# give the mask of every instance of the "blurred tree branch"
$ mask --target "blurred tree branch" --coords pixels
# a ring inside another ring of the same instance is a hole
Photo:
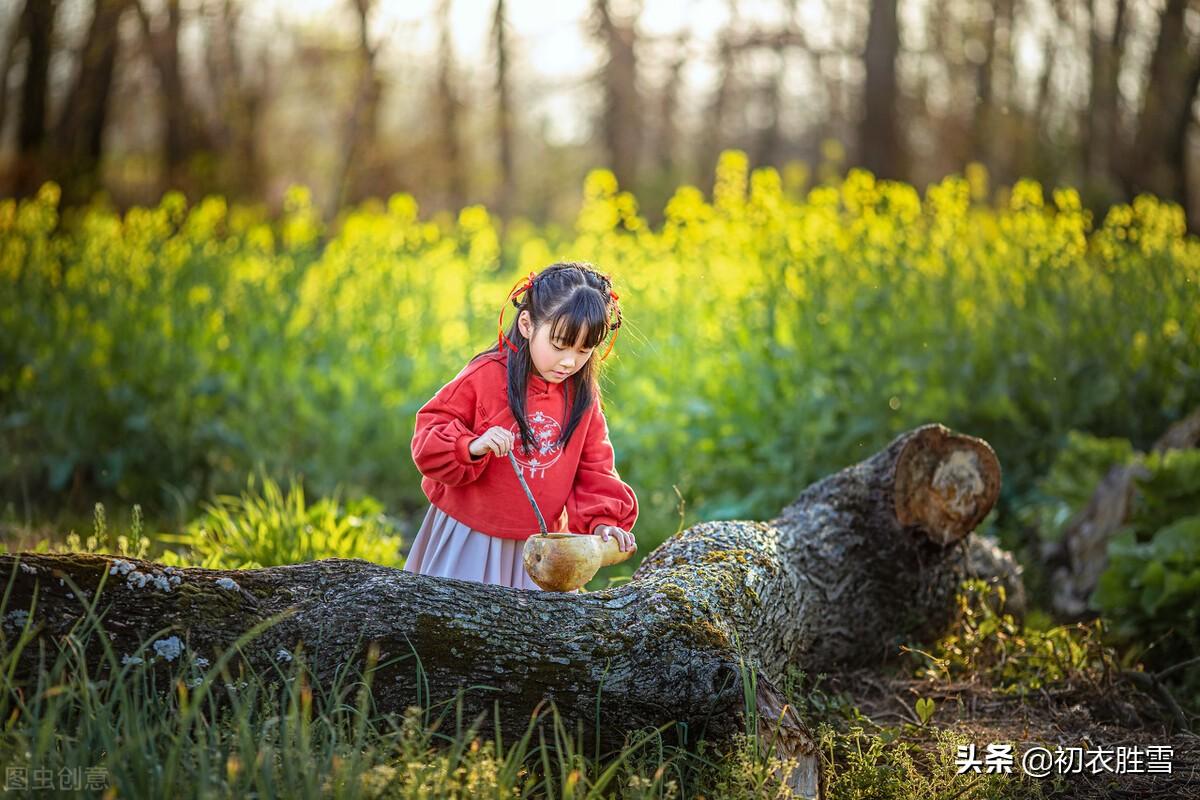
[[[157,25],[145,8],[144,0],[132,0],[139,18],[148,53],[158,73],[163,104],[163,147],[164,185],[170,188],[190,188],[195,177],[190,170],[192,158],[213,145],[199,124],[196,112],[185,87],[179,45],[179,39],[183,18],[179,0],[165,0],[165,18]]]
[[[511,208],[515,187],[514,136],[513,126],[514,118],[511,78],[511,47],[509,25],[507,19],[505,0],[496,0],[491,33],[491,41],[495,66],[496,123],[500,180],[495,204],[498,214],[502,217],[507,216]]]
[[[131,5],[131,0],[96,0],[93,15],[74,81],[56,127],[53,171],[63,190],[65,204],[85,203],[100,187],[99,171],[116,59],[119,45],[119,26],[122,18]]]
[[[333,189],[329,194],[325,214],[327,219],[331,219],[352,195],[356,173],[356,162],[372,151],[375,140],[382,86],[376,67],[379,45],[371,43],[370,30],[370,17],[375,4],[373,0],[351,0],[358,21],[357,77],[353,103],[343,129],[340,164],[334,176]]]
[[[631,189],[635,184],[643,140],[642,100],[637,86],[638,66],[636,51],[638,37],[634,21],[640,13],[640,1],[631,17],[627,19],[615,17],[607,0],[593,0],[593,22],[596,33],[605,50],[606,58],[600,72],[604,99],[600,126],[609,164],[623,189]]]
[[[48,130],[46,121],[50,64],[57,6],[57,0],[27,0],[19,25],[28,46],[17,133],[17,160],[15,174],[15,195],[28,196],[35,192],[44,177],[44,160],[46,155]]]
[[[223,168],[221,181],[227,193],[244,198],[254,198],[263,188],[262,161],[258,145],[259,130],[264,106],[272,85],[272,65],[266,46],[260,47],[250,56],[255,58],[254,69],[248,69],[238,45],[243,7],[235,0],[205,0],[201,7],[203,15],[208,22],[209,45],[205,50],[204,64],[213,96],[213,113],[210,124]]]
[[[1197,11],[1200,7],[1196,0],[1168,0],[1160,15],[1160,28],[1150,63],[1148,78],[1131,150],[1123,161],[1123,176],[1129,196],[1144,191],[1179,202],[1188,210],[1188,194],[1186,184],[1186,134],[1193,117],[1192,107],[1200,80],[1200,53],[1195,43],[1189,41],[1185,18],[1188,10]]]

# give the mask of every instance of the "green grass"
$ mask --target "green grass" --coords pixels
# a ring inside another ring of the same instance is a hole
[[[481,730],[462,719],[461,697],[421,697],[401,712],[379,713],[370,691],[378,667],[378,647],[370,646],[365,670],[342,671],[333,686],[320,686],[307,669],[302,648],[268,675],[231,670],[237,653],[276,620],[267,620],[245,634],[216,663],[207,664],[187,651],[167,664],[151,645],[131,653],[114,653],[94,612],[104,585],[89,602],[87,615],[54,649],[31,685],[14,680],[16,657],[33,641],[28,616],[8,614],[12,583],[8,580],[0,608],[0,761],[25,769],[102,768],[115,796],[242,797],[507,797],[760,798],[779,790],[776,771],[785,768],[751,735],[717,753],[706,741],[686,750],[672,744],[666,728],[640,731],[631,745],[616,753],[585,752],[580,731],[568,731],[553,703],[537,708],[524,731]],[[956,746],[970,741],[964,734],[935,725],[936,703],[923,697],[914,704],[914,721],[886,726],[866,716],[846,691],[833,691],[793,667],[784,678],[782,691],[816,735],[830,799],[879,798],[886,800],[1012,798],[1041,798],[1042,787],[1018,775],[957,775],[953,758]],[[934,688],[968,680],[1023,697],[1039,689],[1111,678],[1116,656],[1101,642],[1102,625],[1019,624],[997,609],[995,589],[969,580],[960,591],[958,625],[925,648],[910,646],[903,666]],[[226,536],[259,529],[262,520],[290,520],[293,528],[309,517],[306,508],[326,507],[312,522],[339,527],[346,513],[323,502],[308,507],[296,489],[288,496],[265,489],[225,500],[232,510],[206,517],[224,520]],[[133,508],[127,533],[97,504],[86,541],[72,531],[65,547],[41,540],[35,550],[105,552],[148,558],[152,542],[145,536],[139,506]],[[754,669],[742,669],[747,714],[753,720]],[[102,663],[86,663],[82,653],[97,641],[103,650]],[[242,548],[229,557],[240,564],[248,551]],[[418,686],[423,672],[418,654],[414,666]],[[148,639],[150,643],[171,635],[166,628]],[[214,567],[228,566],[218,558],[207,558]],[[246,534],[242,545],[262,538]]]
[[[95,613],[104,584],[89,601],[86,615],[68,635],[47,648],[45,665],[31,684],[15,680],[16,657],[33,642],[32,617],[9,616],[11,580],[0,604],[0,618],[5,620],[0,641],[0,762],[25,769],[102,768],[110,797],[359,797],[731,798],[784,797],[774,774],[783,766],[752,737],[742,737],[719,753],[706,741],[685,750],[671,743],[667,726],[638,732],[627,747],[616,753],[585,753],[580,730],[569,731],[552,703],[537,708],[523,731],[481,730],[462,716],[461,697],[425,698],[399,712],[379,713],[371,692],[373,676],[380,667],[377,645],[368,646],[365,668],[340,672],[333,685],[319,685],[306,666],[302,647],[269,675],[231,669],[239,652],[279,618],[268,619],[244,634],[214,664],[203,663],[186,650],[169,663],[150,646],[131,654],[114,652]],[[1039,798],[1041,789],[1015,775],[956,775],[954,747],[967,741],[962,735],[930,725],[879,726],[863,716],[849,696],[826,691],[793,670],[783,689],[817,735],[830,799]],[[100,664],[86,662],[82,653],[97,641],[104,653]],[[747,698],[753,697],[754,670],[743,670]],[[171,632],[164,628],[146,641],[161,640]],[[422,669],[418,655],[414,665],[419,686]]]
[[[187,650],[168,663],[149,646],[130,654],[114,652],[95,613],[104,583],[89,602],[86,618],[62,639],[32,684],[14,678],[18,655],[35,640],[30,615],[18,630],[8,612],[9,591],[0,604],[0,616],[6,620],[0,652],[0,760],[11,766],[48,769],[102,767],[117,796],[152,797],[478,797],[656,797],[677,797],[685,780],[700,786],[711,780],[721,796],[760,797],[771,771],[763,756],[749,751],[737,756],[738,773],[727,775],[704,745],[688,753],[663,742],[665,727],[640,731],[623,751],[596,758],[586,753],[550,703],[536,710],[524,732],[482,731],[462,720],[461,695],[392,713],[377,713],[371,691],[372,677],[380,666],[377,645],[369,647],[365,670],[342,671],[332,687],[315,684],[300,649],[272,675],[230,671],[237,653],[278,618],[267,620],[241,636],[214,664],[196,660]],[[97,641],[103,649],[102,664],[88,664],[82,654]],[[700,775],[711,768],[723,773],[715,779]],[[169,631],[163,628],[147,641],[161,640]],[[726,794],[739,785],[747,790],[741,795]]]

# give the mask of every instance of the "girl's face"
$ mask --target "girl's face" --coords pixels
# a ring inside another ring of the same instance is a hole
[[[580,332],[579,340],[575,343],[569,344],[559,339],[552,339],[550,335],[550,325],[543,323],[534,330],[528,311],[522,311],[517,322],[522,333],[529,341],[531,360],[539,375],[549,383],[561,383],[584,366],[593,353],[595,349],[583,347],[584,331]]]

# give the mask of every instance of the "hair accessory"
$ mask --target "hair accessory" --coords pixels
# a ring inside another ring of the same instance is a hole
[[[519,352],[517,347],[503,332],[503,317],[506,305],[511,301],[516,307],[518,303],[518,296],[530,290],[537,277],[537,272],[531,271],[527,277],[518,280],[508,294],[505,302],[502,306],[498,321],[498,346],[502,351],[506,344],[515,352]],[[605,360],[611,352],[621,325],[619,302],[619,296],[610,289],[609,293],[611,300],[616,306],[617,315],[615,325],[610,321],[610,329],[613,333],[608,347],[600,360]]]
[[[617,314],[617,320],[615,326],[610,322],[610,329],[614,332],[604,355],[600,360],[605,360],[611,352],[621,325],[621,321],[619,306],[619,296],[610,289],[609,293],[611,299],[616,306]]]
[[[518,349],[504,334],[502,325],[504,310],[510,300],[516,305],[516,300],[517,296],[529,290],[532,286],[537,276],[535,272],[531,271],[527,277],[518,281],[510,292],[505,302],[502,306],[498,322],[498,331],[499,335],[498,346],[502,351],[506,343],[516,353]]]

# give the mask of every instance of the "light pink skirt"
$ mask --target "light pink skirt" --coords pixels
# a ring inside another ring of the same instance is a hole
[[[524,589],[541,590],[528,574],[523,563],[524,541],[493,536],[474,529],[448,515],[431,503],[402,568],[407,571],[432,576],[447,577]]]

